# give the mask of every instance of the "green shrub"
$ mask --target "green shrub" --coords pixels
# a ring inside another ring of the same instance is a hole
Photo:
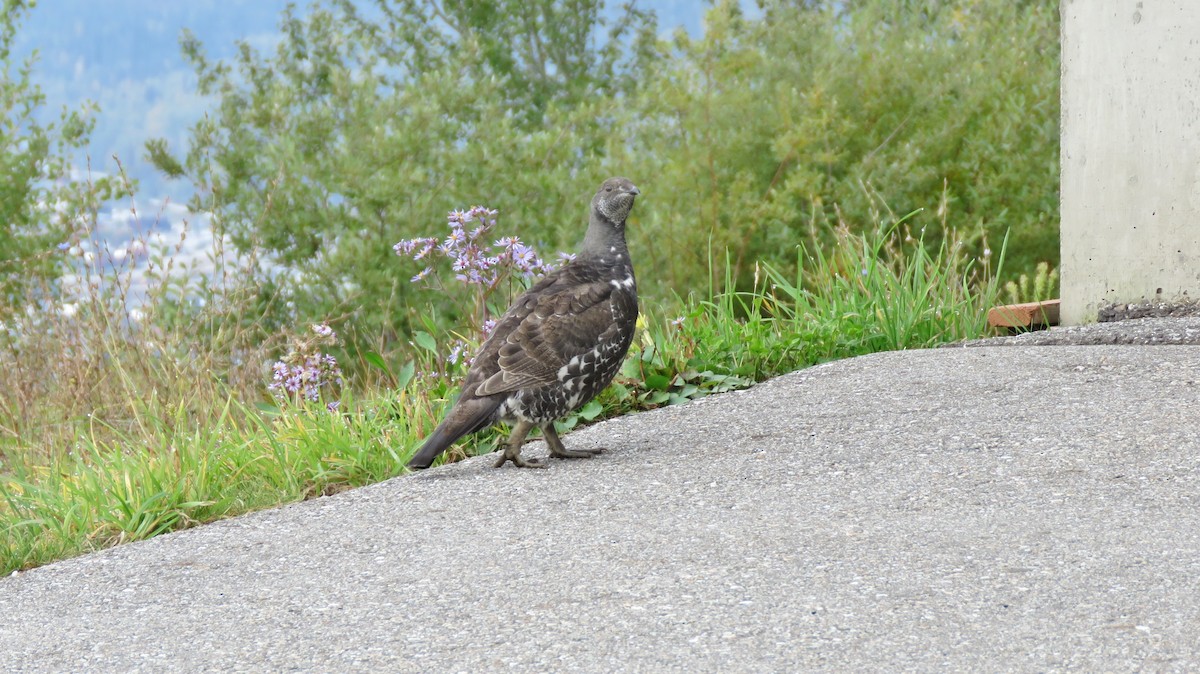
[[[1021,270],[1057,256],[1058,14],[1053,4],[1004,0],[873,0],[869,2],[764,2],[763,18],[743,17],[736,0],[721,0],[707,12],[704,36],[657,39],[652,19],[629,9],[617,14],[617,37],[607,42],[577,39],[601,26],[600,0],[574,4],[512,1],[477,14],[459,2],[382,4],[372,19],[345,2],[282,18],[283,41],[272,55],[245,47],[234,63],[212,63],[190,36],[183,47],[197,68],[201,92],[221,99],[217,113],[196,128],[187,151],[176,157],[162,140],[148,145],[161,170],[192,179],[219,226],[242,249],[262,248],[292,272],[289,315],[271,319],[281,326],[345,314],[357,328],[347,339],[389,349],[431,313],[445,326],[458,322],[461,308],[441,297],[417,302],[405,275],[388,261],[389,246],[462,204],[489,203],[526,242],[548,250],[571,250],[582,234],[587,196],[608,175],[629,175],[644,191],[630,224],[631,245],[647,298],[684,295],[711,282],[707,251],[730,249],[734,282],[745,289],[762,261],[789,270],[797,242],[831,245],[838,221],[866,227],[917,209],[952,212],[959,241],[975,256],[1009,232],[1009,268]],[[934,245],[948,234],[934,221],[924,236]],[[434,18],[430,7],[440,8],[450,23]]]

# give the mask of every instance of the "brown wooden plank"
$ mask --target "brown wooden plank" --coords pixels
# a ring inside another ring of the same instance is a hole
[[[1028,327],[1054,325],[1059,324],[1059,317],[1060,299],[1007,305],[991,308],[988,313],[988,324],[993,327]]]

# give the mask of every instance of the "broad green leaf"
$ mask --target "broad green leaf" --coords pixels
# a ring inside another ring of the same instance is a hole
[[[670,384],[670,380],[666,375],[658,374],[653,374],[646,376],[644,383],[647,388],[655,390],[666,390]]]
[[[396,379],[396,390],[404,390],[412,380],[415,374],[415,362],[410,360],[401,367]]]
[[[603,412],[603,406],[598,401],[594,400],[586,404],[583,408],[579,410],[579,415],[585,420],[590,421],[594,419]]]
[[[433,336],[426,332],[422,331],[415,331],[413,334],[414,343],[418,346],[433,353],[437,353],[437,344]]]

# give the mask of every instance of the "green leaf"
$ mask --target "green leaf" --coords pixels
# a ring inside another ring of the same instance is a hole
[[[640,359],[635,356],[624,361],[621,371],[622,375],[631,379],[636,379],[640,377],[641,372]]]
[[[585,420],[589,421],[593,420],[603,412],[603,406],[598,401],[594,400],[587,404],[579,411],[579,415]]]
[[[412,380],[415,374],[415,362],[410,360],[401,367],[399,373],[396,378],[396,386],[397,390],[404,390]]]
[[[658,374],[652,374],[647,376],[646,377],[644,383],[647,389],[664,391],[670,386],[670,380],[666,375]]]
[[[393,376],[392,372],[386,362],[380,354],[372,351],[369,351],[362,354],[363,359],[371,366],[388,375]]]
[[[416,345],[424,349],[433,353],[437,353],[437,344],[433,336],[426,332],[422,331],[416,331],[413,335],[413,339]]]
[[[665,391],[655,391],[648,396],[646,402],[650,404],[661,404],[668,401],[670,398],[670,394]]]

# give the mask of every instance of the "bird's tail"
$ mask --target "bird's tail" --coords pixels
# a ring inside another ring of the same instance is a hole
[[[466,401],[460,400],[446,417],[426,439],[420,448],[407,463],[409,469],[424,469],[429,467],[437,457],[455,442],[466,435],[482,429],[490,424],[492,415],[499,406],[499,402],[488,398],[479,398]]]

